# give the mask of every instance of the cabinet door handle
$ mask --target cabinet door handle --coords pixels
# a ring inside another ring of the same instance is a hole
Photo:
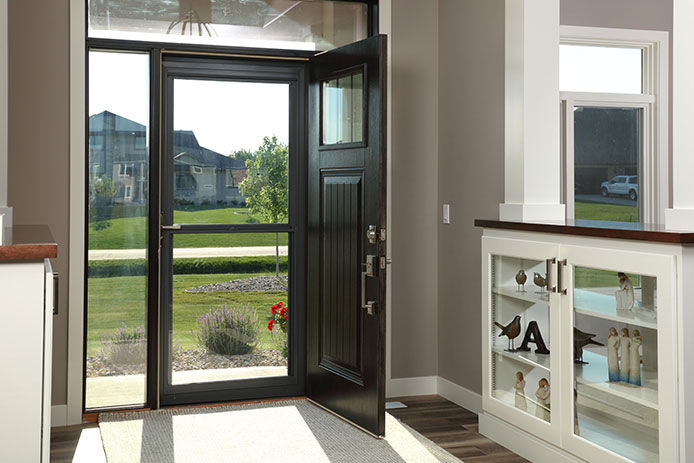
[[[558,261],[557,272],[557,280],[558,292],[563,295],[567,295],[568,291],[563,282],[563,270],[567,265],[567,259],[563,259]]]
[[[550,292],[557,292],[557,287],[552,285],[552,280],[551,276],[552,266],[557,262],[556,258],[549,258],[551,259],[546,259],[546,283],[547,291]]]

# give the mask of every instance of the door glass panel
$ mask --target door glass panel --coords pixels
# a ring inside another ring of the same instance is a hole
[[[147,257],[149,153],[148,141],[149,121],[149,59],[147,54],[95,51],[89,51],[89,132],[87,234],[88,249],[85,405],[86,409],[141,404],[145,402],[147,281],[146,270]]]
[[[658,462],[658,358],[657,281],[656,277],[581,267],[574,267],[573,345],[574,349],[574,434],[636,462]]]
[[[550,333],[549,294],[545,286],[546,266],[544,261],[522,259],[503,256],[492,256],[491,314],[492,326],[491,335],[492,362],[491,393],[493,397],[523,412],[547,422],[551,422],[552,382],[550,367]]]
[[[272,376],[286,376],[289,356],[288,341],[290,314],[288,274],[288,233],[237,233],[233,234],[174,234],[173,265],[172,322],[169,331],[169,370],[172,374],[171,383],[175,385],[244,379]]]
[[[582,220],[624,222],[639,222],[641,206],[640,162],[642,150],[642,124],[643,110],[639,108],[606,108],[579,106],[574,108],[574,179],[575,219]]]
[[[368,32],[367,5],[363,2],[335,1],[265,0],[89,0],[88,5],[88,37],[103,38],[264,48],[312,50],[327,50],[366,38]]]
[[[286,223],[288,216],[288,178],[289,84],[175,79],[174,87],[173,177],[174,224]]]
[[[322,88],[322,145],[345,143],[355,143],[362,142],[364,133],[363,124],[364,99],[363,80],[363,72],[354,73],[324,82]]]

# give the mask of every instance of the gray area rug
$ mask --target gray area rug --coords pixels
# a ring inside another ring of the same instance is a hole
[[[368,463],[374,462],[413,463],[459,463],[459,460],[390,415],[386,413],[386,439],[376,439],[304,399],[297,400],[191,409],[171,409],[146,412],[102,413],[98,421],[108,463],[135,462],[169,463],[208,462],[245,462],[260,463],[267,462],[298,463],[321,462]]]

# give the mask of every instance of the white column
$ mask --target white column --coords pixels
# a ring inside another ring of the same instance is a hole
[[[0,0],[0,215],[3,215],[3,227],[11,227],[12,223],[12,209],[8,207],[7,202],[8,176],[8,34],[8,4],[7,0]]]
[[[499,206],[500,220],[523,221],[546,221],[565,223],[565,207],[561,202],[560,100],[559,91],[559,2],[555,0],[506,0],[505,105],[505,202]]]
[[[674,0],[673,37],[673,118],[672,201],[672,208],[666,210],[665,216],[667,228],[682,230],[694,230],[694,189],[692,185],[692,174],[694,174],[694,139],[691,134],[694,126],[694,114],[691,109],[694,104],[694,85],[692,84],[694,76],[694,8],[693,0]]]

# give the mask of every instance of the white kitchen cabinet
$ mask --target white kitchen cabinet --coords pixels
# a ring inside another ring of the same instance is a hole
[[[682,382],[685,349],[679,322],[685,288],[676,286],[688,261],[688,249],[683,245],[494,229],[487,228],[482,239],[483,305],[483,410],[479,431],[533,461],[637,462],[641,463],[690,461],[685,456],[686,419],[682,416],[685,386]],[[634,308],[618,310],[616,293],[620,288],[619,271],[625,274],[633,286]],[[527,342],[528,350],[519,350],[528,331],[533,331],[532,340],[539,332],[549,353],[537,352],[538,343]],[[512,349],[498,324],[512,331],[515,316],[520,329]],[[546,390],[537,397],[538,383],[544,379],[549,386],[549,400],[543,400]],[[533,282],[535,274],[548,280],[547,288],[542,288]],[[517,284],[516,276],[522,269],[527,277],[524,287]],[[574,342],[589,339],[597,343],[577,349]],[[514,388],[521,374],[525,382],[525,388]],[[611,327],[619,333],[617,339],[608,336]],[[609,341],[621,346],[617,351],[610,351]],[[615,374],[609,376],[610,363]]]

